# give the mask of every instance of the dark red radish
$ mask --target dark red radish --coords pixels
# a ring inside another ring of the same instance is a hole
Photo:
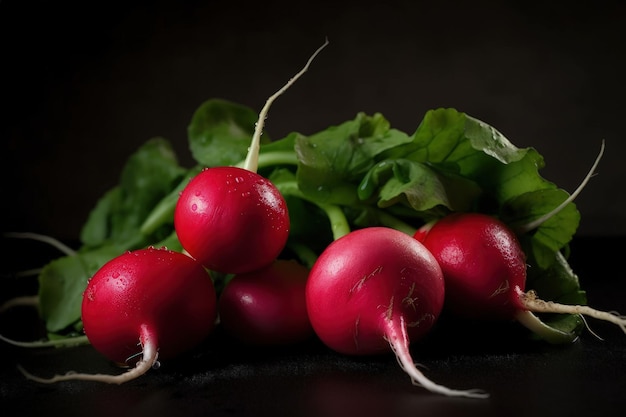
[[[309,59],[305,66],[279,90],[268,99],[261,111],[243,167],[216,167],[206,169],[192,179],[182,192],[175,208],[174,225],[180,243],[187,252],[209,269],[226,273],[244,273],[269,265],[277,257],[284,247],[288,238],[290,222],[285,200],[275,186],[269,181],[257,173],[261,137],[265,120],[270,107],[274,100],[285,92],[308,68],[315,56],[328,44],[327,40]]]
[[[268,346],[298,343],[310,338],[313,334],[306,307],[305,290],[309,269],[296,261],[280,259],[262,269],[234,276],[223,289],[218,302],[218,308],[220,323],[230,335],[248,344]]]
[[[86,335],[93,347],[112,362],[134,366],[127,372],[117,375],[70,373],[46,379],[26,374],[37,381],[47,383],[69,380],[88,380],[119,384],[135,379],[159,364],[157,358],[166,359],[175,357],[194,348],[207,338],[216,324],[216,293],[210,276],[200,264],[186,255],[165,249],[148,248],[125,253],[104,264],[90,280],[84,292],[82,304],[82,318]]]
[[[451,396],[485,398],[486,394],[477,390],[454,390],[432,382],[418,370],[411,357],[409,344],[423,338],[435,324],[443,307],[444,297],[444,285],[442,271],[432,254],[420,243],[409,235],[394,229],[383,227],[370,227],[353,231],[331,243],[321,254],[311,270],[306,289],[306,303],[311,323],[318,337],[331,349],[347,355],[373,355],[393,351],[401,367],[410,377],[413,383],[433,392]]]
[[[446,299],[445,308],[460,317],[472,319],[503,320],[517,320],[531,330],[550,341],[552,336],[546,330],[545,326],[533,313],[556,313],[585,315],[619,325],[626,333],[626,318],[611,313],[599,311],[583,305],[565,305],[538,299],[534,291],[526,291],[526,257],[514,232],[504,223],[489,215],[477,213],[456,213],[444,217],[415,235],[434,256],[442,269],[445,281]]]

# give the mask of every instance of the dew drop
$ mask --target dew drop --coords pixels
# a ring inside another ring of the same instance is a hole
[[[236,183],[240,183],[239,184],[244,182],[245,181],[243,177],[236,177],[235,180]]]
[[[155,369],[159,369],[161,365],[159,361],[155,361],[152,365],[152,369],[157,370]]]
[[[193,205],[192,203],[191,210],[195,212],[196,210],[197,212],[197,204],[194,203]]]

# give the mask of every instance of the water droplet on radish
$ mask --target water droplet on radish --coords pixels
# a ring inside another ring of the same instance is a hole
[[[194,203],[193,205],[192,203],[191,210],[195,212],[196,210],[197,212],[197,204]]]
[[[244,182],[245,181],[243,177],[236,177],[235,180],[236,183],[240,183],[239,184]]]
[[[152,365],[152,369],[159,369],[161,365],[159,361],[155,361]]]

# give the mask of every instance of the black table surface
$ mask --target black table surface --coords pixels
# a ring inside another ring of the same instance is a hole
[[[349,357],[330,351],[315,338],[300,345],[267,349],[243,346],[217,330],[202,346],[182,358],[162,362],[160,367],[133,381],[119,386],[93,382],[75,381],[44,385],[25,379],[16,367],[18,363],[36,375],[47,376],[68,371],[112,373],[121,372],[89,346],[52,349],[24,349],[0,342],[0,415],[5,416],[54,415],[63,416],[194,416],[198,415],[217,416],[438,416],[623,416],[626,408],[626,335],[614,325],[589,319],[588,324],[602,340],[587,331],[573,344],[554,346],[527,338],[523,329],[514,323],[481,325],[451,322],[444,317],[435,331],[412,347],[413,359],[424,366],[424,373],[436,382],[458,389],[479,388],[491,393],[488,399],[447,398],[413,386],[392,355],[373,357]],[[571,263],[587,293],[589,304],[599,309],[626,312],[626,277],[622,271],[624,242],[622,237],[576,237],[572,243]],[[21,306],[0,315],[0,333],[14,337],[31,337],[40,331],[36,313]],[[49,248],[27,252],[12,245],[3,263],[5,271],[37,262],[50,255]],[[25,291],[33,291],[36,284],[5,275],[1,298],[6,299]]]

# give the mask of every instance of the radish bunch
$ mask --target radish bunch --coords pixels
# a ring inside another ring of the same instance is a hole
[[[238,341],[257,346],[299,343],[315,335],[329,348],[344,355],[369,355],[393,353],[412,382],[435,394],[482,399],[489,395],[478,389],[453,389],[432,381],[421,372],[411,357],[410,346],[428,336],[444,309],[468,319],[518,321],[548,341],[558,343],[572,341],[572,335],[546,325],[534,314],[547,312],[586,315],[614,323],[626,331],[626,318],[582,305],[566,305],[540,299],[529,288],[527,258],[520,238],[531,236],[537,228],[558,214],[562,217],[553,223],[566,226],[547,246],[556,263],[568,265],[560,252],[575,230],[579,215],[571,203],[592,176],[604,149],[580,187],[553,210],[550,203],[564,194],[537,175],[544,161],[532,148],[518,149],[487,124],[450,108],[430,111],[412,136],[393,129],[380,113],[370,117],[360,112],[354,120],[309,136],[293,133],[260,149],[264,123],[271,104],[303,74],[327,42],[312,55],[304,68],[265,102],[253,132],[232,121],[250,113],[241,107],[213,100],[202,110],[210,113],[189,131],[202,130],[207,120],[221,126],[209,129],[211,146],[195,145],[214,162],[216,150],[233,148],[230,140],[244,132],[247,150],[233,151],[242,163],[204,163],[185,172],[172,164],[172,154],[159,171],[170,172],[169,183],[184,178],[173,190],[157,183],[159,203],[154,207],[141,207],[141,215],[129,215],[139,202],[155,199],[136,196],[144,181],[126,179],[127,188],[113,190],[98,204],[88,223],[87,246],[120,238],[96,259],[123,248],[125,252],[106,263],[80,288],[82,292],[81,318],[88,341],[109,360],[132,368],[121,375],[66,374],[46,379],[23,373],[40,383],[78,379],[120,384],[138,377],[165,360],[195,348],[210,335],[217,322]],[[180,250],[137,248],[146,239],[156,237]],[[492,215],[508,209],[519,219],[536,218],[524,224],[508,224]],[[165,146],[157,142],[151,155],[134,158],[133,163],[154,162]],[[116,221],[118,228],[108,236],[106,228]],[[59,328],[68,328],[72,320],[59,320]],[[285,253],[298,257],[301,263],[286,259]],[[117,202],[121,211],[108,212]],[[540,208],[527,208],[541,199]],[[132,197],[120,203],[123,194]]]

